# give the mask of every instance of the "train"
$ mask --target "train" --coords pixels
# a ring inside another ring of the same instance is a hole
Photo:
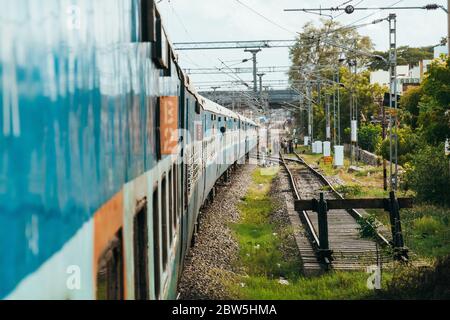
[[[259,125],[253,121],[199,95],[190,79],[183,71],[164,27],[160,13],[153,0],[69,0],[17,1],[0,0],[0,100],[2,104],[0,119],[0,299],[85,300],[153,300],[177,298],[177,283],[182,272],[183,263],[191,245],[201,207],[215,196],[216,182],[227,176],[232,168],[248,159],[251,153],[257,152]]]

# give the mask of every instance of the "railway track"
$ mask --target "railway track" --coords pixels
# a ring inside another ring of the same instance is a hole
[[[362,214],[356,210],[329,210],[328,215],[329,246],[333,252],[331,261],[326,258],[322,261],[324,268],[329,269],[348,271],[357,270],[364,270],[369,266],[392,262],[392,256],[381,248],[390,246],[389,241],[383,236],[377,232],[377,239],[371,239],[361,238],[359,230],[360,226],[357,219],[362,217]],[[280,154],[280,158],[274,157],[270,157],[266,160],[279,162],[285,167],[289,175],[295,198],[298,200],[306,200],[318,198],[320,193],[324,193],[325,199],[343,199],[342,195],[340,195],[326,179],[323,175],[310,166],[297,154],[295,159],[289,158],[285,158]],[[299,214],[314,248],[319,252],[318,217],[317,213],[312,211],[304,211]]]

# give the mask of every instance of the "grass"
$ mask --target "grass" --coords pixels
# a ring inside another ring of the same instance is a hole
[[[299,257],[284,254],[282,248],[293,239],[286,236],[293,232],[288,228],[277,225],[271,222],[271,216],[277,205],[270,195],[271,185],[277,173],[276,169],[269,174],[265,170],[257,169],[252,176],[252,182],[246,195],[239,206],[241,217],[240,221],[231,226],[240,248],[238,265],[244,272],[245,276],[241,276],[236,279],[230,279],[226,284],[232,296],[238,299],[244,299],[257,300],[261,299],[276,300],[283,299],[287,300],[338,299],[365,299],[374,298],[374,291],[367,288],[367,280],[369,275],[363,272],[335,272],[312,278],[304,278],[301,272],[302,266]],[[279,279],[288,281],[288,284],[281,284]]]
[[[284,259],[280,249],[282,245],[282,238],[276,225],[269,223],[271,213],[274,211],[275,207],[273,202],[269,195],[272,180],[274,179],[278,171],[271,171],[272,174],[268,174],[264,169],[256,169],[252,176],[252,183],[243,201],[238,207],[241,214],[241,220],[231,228],[234,232],[240,247],[240,261],[247,273],[251,273],[257,275],[271,277],[290,276],[300,269],[299,261],[293,260],[287,261]]]
[[[435,206],[425,205],[421,205],[410,209],[402,210],[401,216],[402,220],[402,226],[406,244],[409,248],[422,257],[435,258],[442,257],[450,255],[450,209]]]
[[[294,280],[288,285],[280,284],[278,280],[259,276],[251,276],[247,278],[243,278],[239,286],[235,286],[235,291],[239,298],[251,300],[332,300],[336,299],[351,300],[372,299],[377,298],[377,294],[372,290],[368,289],[367,284],[368,274],[361,272],[332,272],[321,276],[312,278],[306,278],[302,277]],[[387,286],[390,277],[385,277],[383,281],[383,287]]]
[[[308,164],[317,166],[323,174],[328,177],[338,177],[347,188],[355,188],[359,187],[359,191],[350,193],[345,197],[350,198],[368,198],[387,197],[388,193],[383,188],[383,171],[382,167],[377,167],[366,165],[358,162],[358,166],[363,170],[359,172],[348,172],[348,168],[351,166],[349,158],[344,159],[344,168],[334,168],[332,164],[326,164],[321,160],[323,155],[311,154],[308,149],[303,148],[298,150],[301,155]],[[339,185],[335,185],[336,188],[342,187]]]
[[[402,209],[400,215],[401,215],[402,229],[406,246],[421,258],[429,258],[433,259],[443,257],[450,255],[450,208],[445,208],[436,206],[419,204],[410,209]],[[382,210],[376,209],[366,210],[370,214],[375,215],[378,220],[386,226],[390,226],[389,214]]]

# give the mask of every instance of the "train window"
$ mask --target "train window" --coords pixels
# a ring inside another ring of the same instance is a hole
[[[159,14],[157,11],[156,16],[156,42],[153,43],[152,57],[157,66],[162,69],[168,69],[170,61],[169,57],[170,55],[170,50],[168,40]]]
[[[168,260],[168,236],[167,231],[168,233],[167,212],[167,180],[165,177],[162,181],[161,188],[162,192],[161,193],[161,214],[162,236],[162,255],[163,267],[165,270]]]
[[[155,9],[156,11],[154,0],[141,0],[140,33],[140,37],[142,42],[156,42],[156,30],[155,26],[156,14]]]
[[[134,263],[135,285],[135,300],[148,300],[149,298],[148,292],[149,288],[148,267],[148,236],[147,213],[147,206],[145,202],[144,206],[143,206],[134,217]]]
[[[162,73],[164,77],[169,77],[173,74],[171,73],[172,67],[171,69],[172,63],[172,58],[173,56],[172,51],[167,41],[167,47],[168,45],[167,52],[168,55],[167,60],[167,68],[163,69]]]
[[[173,173],[172,194],[173,192],[173,226],[172,226],[176,231],[177,224],[177,220],[178,202],[178,198],[177,185],[178,179],[177,172],[177,168],[176,164],[174,164],[172,169]]]
[[[186,104],[185,108],[186,112],[186,124],[185,129],[188,130],[189,130],[189,120],[188,122],[189,118],[189,98],[186,98]]]
[[[123,265],[123,251],[122,230],[119,230],[115,235],[108,245],[107,249],[104,252],[99,259],[98,263],[97,282],[97,293],[96,295],[98,300],[124,300]]]
[[[157,300],[161,292],[160,291],[161,280],[160,257],[160,253],[161,249],[160,242],[160,225],[159,212],[158,193],[158,189],[156,188],[153,193],[152,201],[153,217],[153,241],[154,245],[153,252],[154,274],[155,294]]]
[[[222,121],[220,116],[218,119],[219,122]]]
[[[169,233],[169,244],[173,243],[172,242],[173,236],[173,210],[174,212],[173,203],[173,173],[171,169],[169,172],[169,176],[168,180],[169,188],[168,192],[169,200],[169,223],[168,227]]]
[[[201,106],[199,102],[197,101],[196,100],[195,108],[195,112],[198,114],[202,113],[201,112]]]

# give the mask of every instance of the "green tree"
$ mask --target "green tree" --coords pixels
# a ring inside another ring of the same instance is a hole
[[[423,144],[412,153],[412,159],[406,166],[406,180],[409,188],[417,192],[417,198],[419,201],[450,205],[450,183],[449,160],[445,155],[443,151],[443,143],[437,147]]]
[[[418,123],[422,128],[423,135],[427,142],[436,146],[445,141],[446,138],[450,138],[450,57],[446,60],[442,59],[438,59],[433,62],[431,66],[428,74],[422,84],[423,96],[420,103],[420,110]]]
[[[361,148],[370,152],[375,152],[378,147],[382,141],[382,129],[380,125],[367,124],[361,126],[358,133],[358,143]]]
[[[398,55],[397,64],[400,65],[408,65],[411,67],[417,66],[421,60],[431,60],[434,56],[433,51],[433,47],[421,47],[417,48],[406,46],[402,46],[397,49],[397,57]],[[388,70],[388,67],[384,61],[372,57],[369,67],[372,70]],[[374,54],[379,55],[388,60],[389,55],[388,52],[379,51],[375,51]]]
[[[309,22],[304,25],[303,30],[297,38],[297,43],[291,48],[290,55],[292,66],[289,75],[291,81],[302,80],[306,79],[305,73],[309,72],[323,76],[330,77],[338,62],[342,51],[341,46],[355,49],[361,51],[371,51],[374,47],[369,37],[360,35],[355,29],[349,28],[343,28],[339,22],[331,20],[321,20],[322,26],[316,27],[313,22]],[[353,58],[358,60],[358,65],[363,66],[370,60],[365,56],[349,54],[349,58]]]
[[[412,87],[406,91],[403,95],[400,100],[400,107],[402,110],[402,120],[407,124],[413,129],[416,129],[418,126],[418,120],[420,112],[420,102],[423,96],[423,92],[422,87]]]
[[[415,133],[414,133],[410,127],[406,127],[398,129],[398,161],[400,165],[404,165],[411,160],[413,153],[417,152],[420,140],[419,136]],[[381,143],[380,149],[380,153],[384,159],[390,160],[390,145],[389,134],[386,139]]]
[[[360,124],[370,121],[372,117],[379,113],[379,106],[374,102],[381,98],[386,90],[378,85],[370,85],[370,71],[359,72],[355,74],[351,72],[346,64],[339,64],[340,55],[343,47],[357,49],[355,50],[369,52],[373,50],[373,44],[369,37],[361,36],[355,29],[343,28],[337,21],[322,20],[322,26],[316,26],[311,22],[307,23],[298,37],[295,45],[290,52],[292,64],[289,74],[292,85],[302,88],[306,88],[308,82],[312,92],[314,116],[314,137],[321,140],[325,139],[326,115],[325,111],[327,102],[331,101],[339,86],[340,89],[341,112],[340,114],[343,142],[348,141],[345,129],[350,127],[350,102],[352,94],[356,99],[358,108],[358,119]],[[367,56],[356,53],[347,52],[347,59],[356,60],[359,67],[365,67],[370,60]],[[339,70],[341,85],[333,84],[335,72]]]

